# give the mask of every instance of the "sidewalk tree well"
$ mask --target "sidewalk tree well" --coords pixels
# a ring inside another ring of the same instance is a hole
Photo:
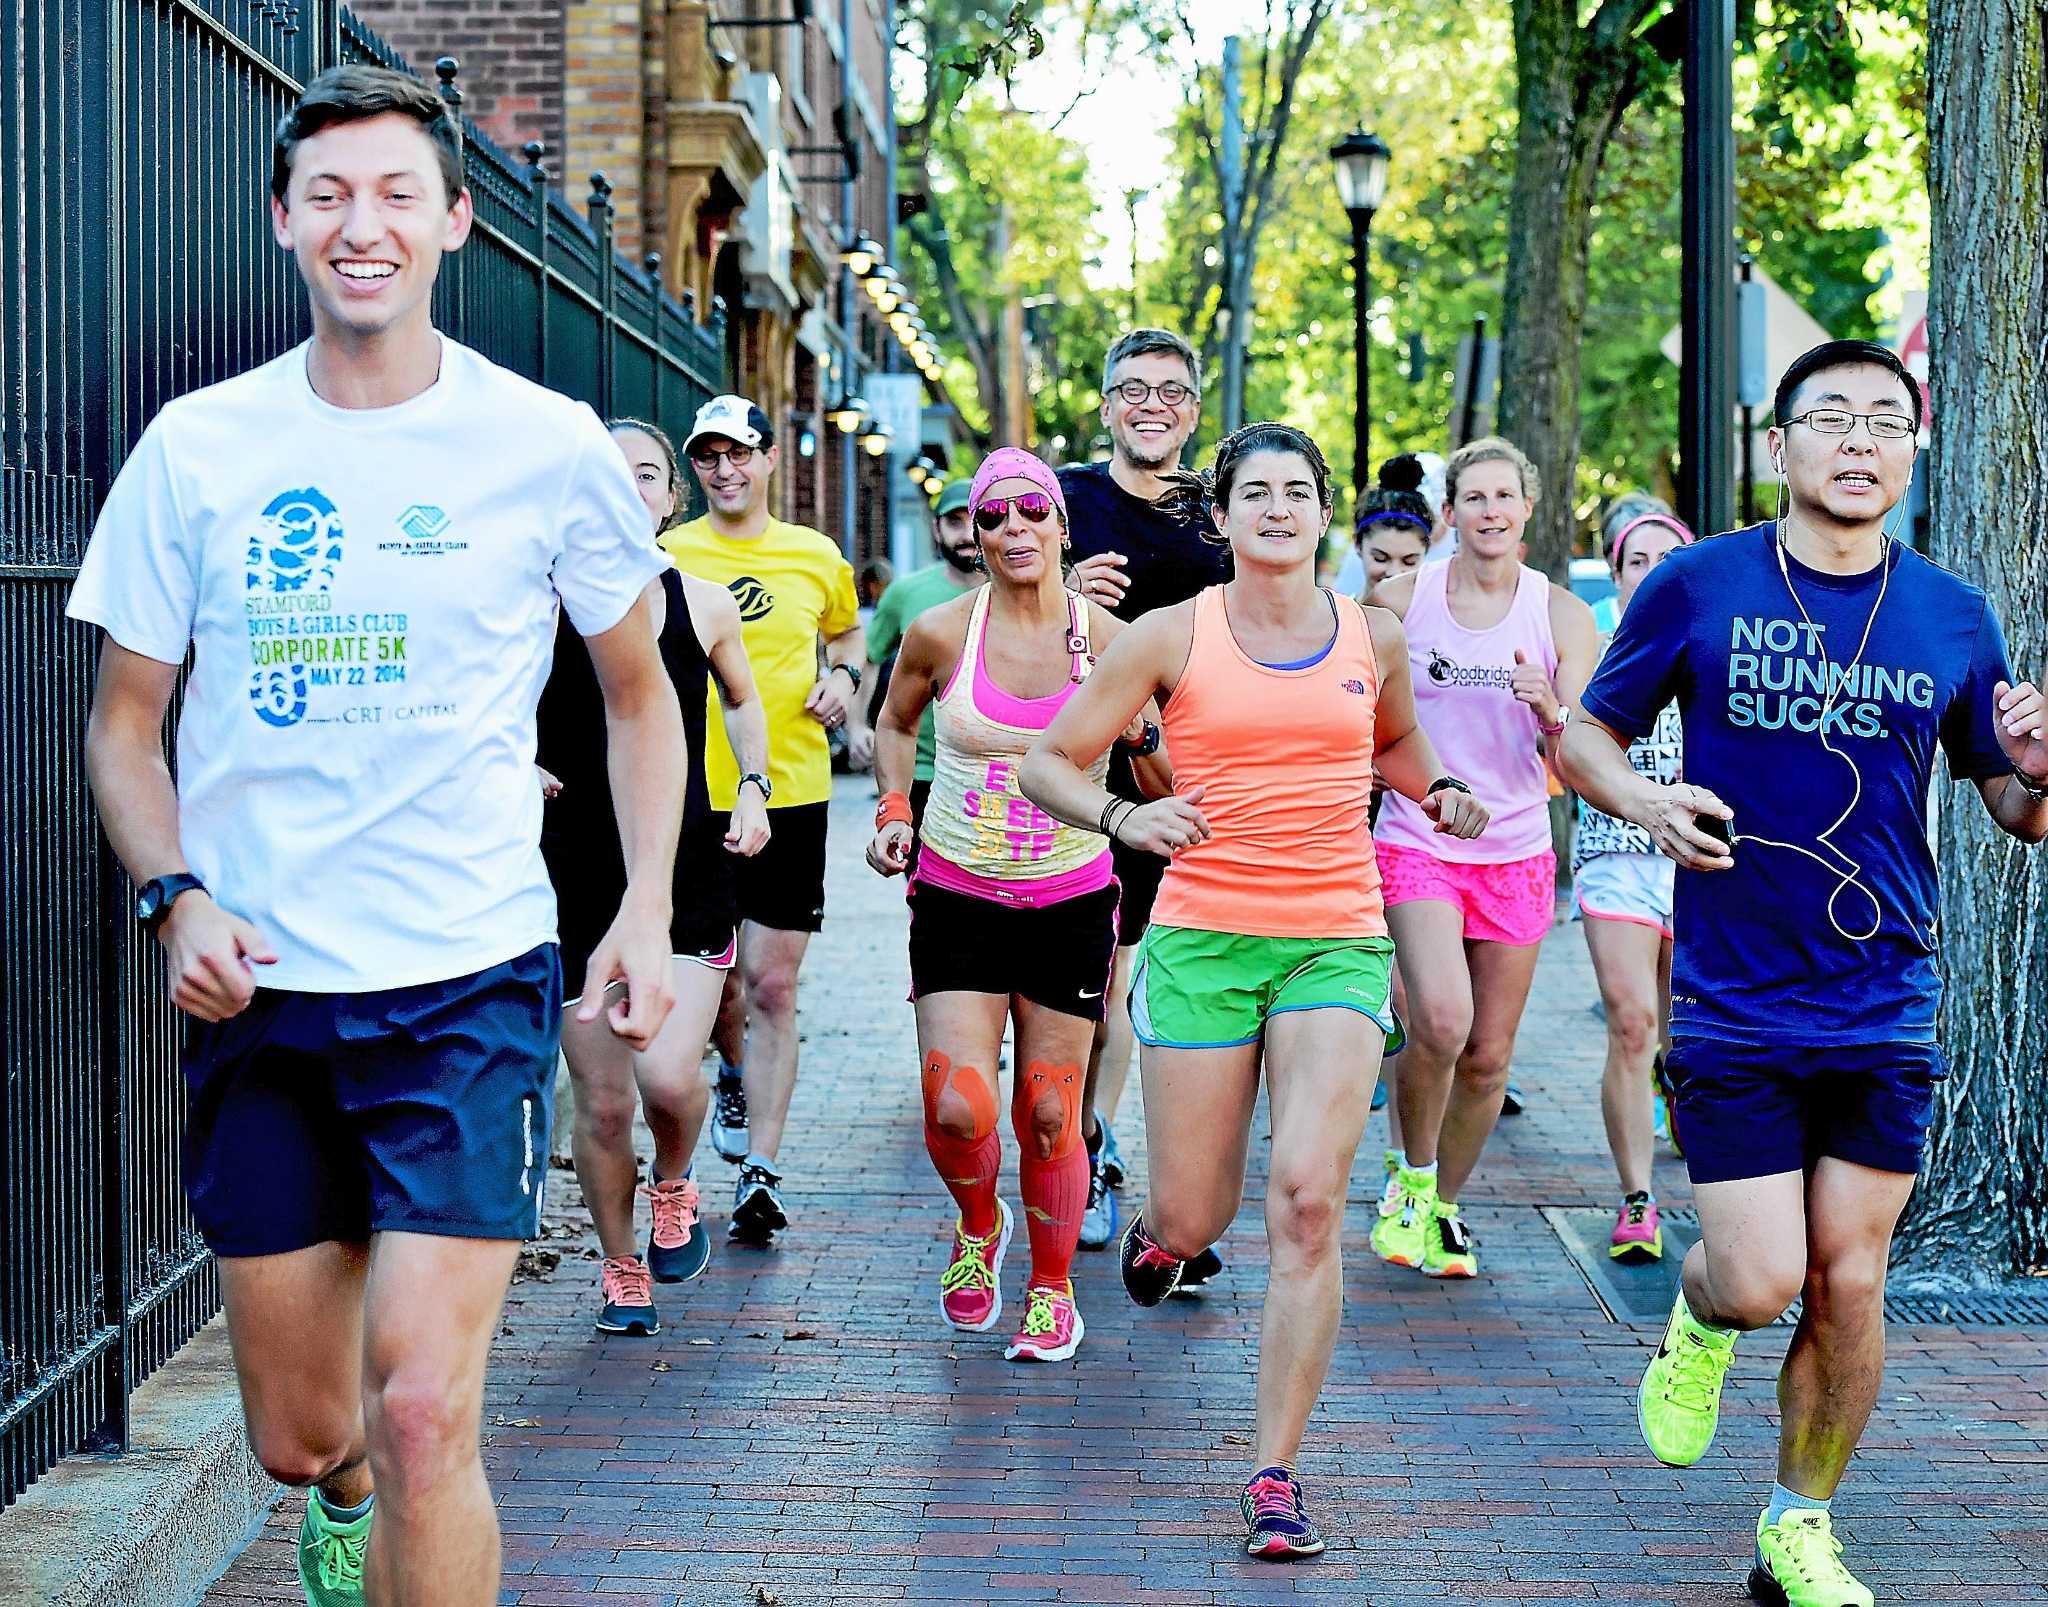
[[[2036,0],[1929,0],[1928,82],[1941,86],[1930,105],[1928,174],[1933,220],[1931,307],[1933,448],[1929,463],[1934,556],[1984,588],[2005,629],[2016,672],[2038,684],[2048,661],[2048,190],[2048,15]],[[1897,1235],[1896,1254],[1904,1273],[1971,1280],[2048,1269],[2048,1014],[2048,850],[2021,845],[1994,826],[1969,786],[1948,782],[1940,816],[1941,950],[1947,987],[1941,1029],[1953,1075],[1940,1089],[1929,1160]]]

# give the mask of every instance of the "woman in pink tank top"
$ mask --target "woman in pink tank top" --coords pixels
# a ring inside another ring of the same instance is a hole
[[[1024,753],[1092,673],[1096,655],[1122,627],[1065,588],[1061,564],[1067,538],[1064,496],[1055,474],[1031,453],[1006,447],[990,455],[974,478],[970,505],[986,584],[918,617],[904,638],[876,734],[875,767],[883,792],[868,862],[886,876],[909,867],[912,832],[909,799],[918,728],[927,706],[935,706],[936,765],[909,887],[911,995],[917,1016],[927,1151],[960,1210],[938,1300],[942,1320],[957,1330],[988,1332],[1002,1316],[1001,1267],[1016,1219],[995,1188],[1001,1157],[997,1071],[1006,1022],[1015,1022],[1017,1064],[1011,1105],[1032,1261],[1024,1317],[1005,1354],[1012,1360],[1057,1361],[1072,1357],[1085,1331],[1069,1275],[1090,1185],[1080,1106],[1084,1073],[1115,955],[1117,891],[1107,839],[1094,822],[1077,829],[1039,810],[1017,788]],[[1158,728],[1140,719],[1127,733],[1137,751],[1156,754]],[[1165,790],[1164,762],[1141,758],[1138,768]]]
[[[1253,1472],[1242,1496],[1248,1554],[1284,1560],[1324,1549],[1291,1469],[1333,1347],[1342,1300],[1340,1239],[1346,1187],[1384,1048],[1397,1030],[1388,999],[1391,958],[1367,818],[1374,765],[1442,831],[1469,840],[1488,817],[1463,783],[1447,778],[1414,713],[1401,626],[1393,616],[1316,587],[1313,567],[1332,509],[1328,468],[1313,441],[1290,426],[1257,423],[1221,442],[1209,476],[1185,476],[1179,495],[1198,503],[1233,549],[1234,579],[1134,622],[1032,750],[1023,771],[1025,793],[1058,820],[1098,825],[1126,844],[1171,857],[1132,980],[1131,1013],[1140,1044],[1148,1145],[1148,1201],[1123,1235],[1120,1257],[1126,1289],[1139,1305],[1155,1305],[1178,1285],[1182,1267],[1228,1227],[1242,1200],[1250,1126],[1264,1063],[1273,1120],[1266,1217],[1271,1266],[1262,1332]],[[1140,806],[1113,798],[1091,772],[1125,723],[1157,697],[1177,793]]]
[[[1457,842],[1439,836],[1409,800],[1389,795],[1375,830],[1385,901],[1407,994],[1409,1037],[1394,1083],[1403,1153],[1396,1153],[1371,1242],[1382,1259],[1437,1277],[1476,1277],[1477,1257],[1456,1203],[1501,1112],[1512,1049],[1542,939],[1553,922],[1556,886],[1546,761],[1595,665],[1599,642],[1591,611],[1581,600],[1518,560],[1522,534],[1539,491],[1535,468],[1512,443],[1492,437],[1462,447],[1448,464],[1446,514],[1457,530],[1458,549],[1450,561],[1386,581],[1371,597],[1403,618],[1417,709],[1450,766],[1484,794],[1496,812],[1484,838]]]

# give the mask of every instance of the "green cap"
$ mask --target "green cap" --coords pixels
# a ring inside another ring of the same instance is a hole
[[[972,485],[968,478],[957,478],[948,482],[940,492],[934,508],[934,516],[943,516],[953,512],[967,509],[971,504]]]

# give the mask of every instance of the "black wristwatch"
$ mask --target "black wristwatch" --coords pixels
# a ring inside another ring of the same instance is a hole
[[[2036,804],[2048,802],[2048,782],[2038,786],[2029,780],[2026,775],[2015,766],[2012,774],[2015,782]]]
[[[862,674],[859,668],[850,663],[839,663],[831,666],[828,675],[834,670],[846,672],[850,679],[853,689],[858,691],[862,683]]]
[[[772,800],[773,787],[771,782],[767,776],[757,772],[748,772],[740,777],[736,787],[751,783],[757,786],[764,803]]]
[[[1455,790],[1470,796],[1472,791],[1465,783],[1450,776],[1443,776],[1432,782],[1425,792],[1425,798],[1445,789]]]
[[[1133,757],[1144,757],[1157,753],[1162,741],[1162,731],[1160,726],[1148,720],[1143,723],[1143,737],[1136,743],[1120,740],[1125,752]]]
[[[187,891],[205,891],[203,881],[190,873],[176,873],[147,881],[139,891],[136,907],[136,917],[145,929],[151,932],[157,931],[168,917],[175,900]]]

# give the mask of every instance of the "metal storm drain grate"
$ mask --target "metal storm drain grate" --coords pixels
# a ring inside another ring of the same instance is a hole
[[[1696,1214],[1688,1208],[1661,1212],[1665,1243],[1662,1260],[1645,1264],[1616,1262],[1608,1253],[1614,1214],[1603,1207],[1542,1207],[1542,1215],[1609,1320],[1632,1325],[1662,1325],[1672,1307],[1684,1254],[1700,1236]],[[2029,1279],[1987,1289],[1939,1293],[1901,1292],[1886,1296],[1887,1320],[1902,1325],[2048,1327],[2048,1279]],[[1800,1308],[1797,1302],[1780,1320],[1780,1325],[1797,1322]]]

